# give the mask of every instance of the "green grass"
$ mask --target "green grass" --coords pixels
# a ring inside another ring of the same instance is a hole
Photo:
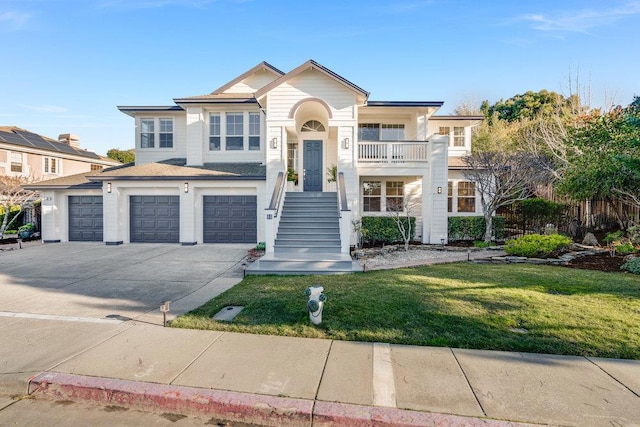
[[[608,273],[548,266],[516,264],[494,265],[457,263],[341,276],[249,276],[233,288],[197,309],[173,321],[171,326],[178,327],[280,335],[465,348],[640,359],[640,277],[622,273]],[[324,286],[326,297],[322,326],[311,326],[306,309],[305,287],[314,284]],[[231,323],[214,321],[209,318],[227,305],[241,305],[246,307]],[[528,333],[514,332],[515,327],[526,329]]]

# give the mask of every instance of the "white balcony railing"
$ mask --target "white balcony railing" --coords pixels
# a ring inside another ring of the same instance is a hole
[[[424,163],[428,161],[428,141],[397,141],[399,142],[358,141],[358,163],[384,164],[385,163],[393,164],[406,163]]]

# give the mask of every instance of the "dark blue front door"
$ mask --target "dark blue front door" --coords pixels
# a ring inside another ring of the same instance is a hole
[[[304,140],[304,161],[303,159],[304,167],[304,172],[303,191],[322,191],[322,140]]]

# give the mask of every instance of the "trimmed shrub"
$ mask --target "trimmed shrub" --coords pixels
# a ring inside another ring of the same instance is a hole
[[[629,272],[633,274],[640,274],[640,258],[638,257],[635,257],[631,258],[623,264],[622,264],[620,268]]]
[[[380,244],[389,244],[404,240],[402,236],[398,229],[398,228],[395,218],[381,216],[381,217],[376,216],[376,217],[369,216],[367,217],[362,217],[362,227],[361,231],[364,241],[373,245]],[[412,228],[411,235],[411,239],[413,239],[415,235],[415,217],[410,218]],[[407,218],[402,218],[406,225]]]
[[[467,216],[463,217],[448,217],[448,232],[449,240],[483,240],[486,226],[485,220],[483,216]],[[495,216],[492,223],[493,233],[493,238],[500,239],[504,238],[505,219],[499,216]]]
[[[508,241],[505,246],[505,250],[509,255],[529,257],[545,258],[557,253],[563,249],[567,248],[572,242],[570,238],[558,234],[546,235],[532,234],[523,236],[513,240]]]
[[[602,242],[607,244],[612,243],[616,241],[620,241],[624,236],[624,232],[621,230],[617,230],[619,231],[607,233],[606,237],[602,239]]]
[[[616,253],[620,255],[626,255],[631,254],[635,252],[635,247],[630,243],[621,243],[623,244],[616,245],[615,248]]]

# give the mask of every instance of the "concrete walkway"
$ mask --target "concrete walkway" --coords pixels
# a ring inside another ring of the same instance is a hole
[[[0,388],[6,397],[0,399],[0,407],[12,404],[12,395],[29,393],[38,398],[97,402],[101,404],[188,415],[204,415],[249,423],[277,425],[319,425],[342,424],[371,425],[376,422],[411,425],[513,425],[517,423],[587,426],[640,424],[640,361],[424,347],[174,329],[132,321],[115,324],[103,324],[41,319],[0,318],[3,345],[0,349]],[[5,411],[0,411],[0,426],[6,422]]]
[[[159,310],[143,314],[136,310],[135,320],[40,314],[45,304],[34,304],[37,309],[27,315],[0,314],[0,425],[12,424],[19,416],[21,398],[27,394],[39,399],[98,403],[110,408],[126,407],[166,414],[182,414],[247,423],[274,425],[465,425],[499,426],[531,424],[584,426],[640,425],[640,361],[395,345],[163,328]],[[15,288],[26,295],[15,295],[15,304],[33,299],[30,288]],[[186,293],[183,311],[203,301]],[[241,278],[225,277],[225,287],[236,284]],[[91,299],[92,313],[106,312]],[[59,297],[60,292],[48,290],[42,295]],[[82,294],[75,285],[68,285],[75,295]],[[174,260],[182,255],[180,251],[170,255]],[[1,288],[14,281],[6,277]]]

